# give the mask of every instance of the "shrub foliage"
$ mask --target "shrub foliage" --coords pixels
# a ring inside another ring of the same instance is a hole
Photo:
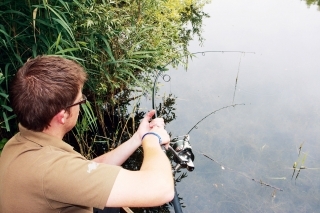
[[[98,135],[106,138],[110,136],[106,130],[105,118],[116,109],[118,114],[121,104],[140,96],[149,88],[153,77],[158,68],[170,64],[174,65],[186,64],[189,53],[187,48],[190,41],[195,33],[202,43],[201,35],[202,19],[208,15],[201,10],[208,1],[203,0],[76,0],[2,0],[0,4],[0,53],[1,57],[0,66],[0,134],[2,139],[1,145],[16,132],[16,119],[8,101],[8,86],[11,79],[27,59],[41,54],[54,55],[60,55],[77,61],[84,66],[89,75],[89,80],[84,89],[84,93],[88,96],[91,104],[85,107],[83,115],[78,122],[75,134],[79,145],[88,140],[86,132],[89,131],[91,136]],[[82,147],[81,152],[88,155],[88,149]],[[126,107],[122,108],[126,112]],[[107,109],[112,109],[109,113]]]

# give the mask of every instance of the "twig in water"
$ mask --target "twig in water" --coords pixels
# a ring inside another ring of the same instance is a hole
[[[261,181],[261,180],[259,181],[253,178],[251,178],[244,173],[236,171],[230,168],[226,167],[224,167],[221,163],[217,161],[205,154],[201,152],[199,153],[201,154],[209,159],[214,162],[220,165],[222,169],[227,169],[237,173],[249,179],[261,184],[262,185],[272,188],[279,191],[283,191],[283,189],[277,187]]]
[[[235,96],[237,85],[239,75],[240,67],[242,56],[242,55],[245,53],[241,54],[239,63],[238,68],[238,70],[236,78],[235,87],[234,91],[232,105],[234,102]]]
[[[302,168],[303,169],[307,169],[303,166],[300,166],[300,167],[297,174],[295,179],[295,183],[296,183],[296,179],[297,179]]]
[[[283,189],[276,187],[264,182],[261,180],[259,180],[259,181],[253,178],[251,179],[256,182],[261,184],[262,185],[269,187],[270,187],[279,191],[283,191]]]
[[[291,181],[295,173],[297,164],[295,161],[293,165],[293,171],[294,169],[291,179]]]
[[[299,147],[298,157],[299,155],[300,157],[301,150],[304,143],[304,141]]]

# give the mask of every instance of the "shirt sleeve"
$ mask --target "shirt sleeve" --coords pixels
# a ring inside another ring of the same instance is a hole
[[[116,166],[104,164],[100,164],[86,159],[78,153],[71,153],[60,151],[51,151],[54,152],[53,157],[44,163],[46,171],[44,174],[42,181],[42,188],[45,197],[52,208],[61,208],[70,205],[77,205],[89,207],[94,207],[102,209],[104,208],[118,174],[121,168],[120,166]]]

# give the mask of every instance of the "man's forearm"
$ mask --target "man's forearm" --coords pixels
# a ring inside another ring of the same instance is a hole
[[[144,153],[144,157],[142,165],[140,169],[140,171],[146,171],[151,172],[155,175],[158,176],[157,179],[162,180],[166,183],[173,186],[173,181],[172,170],[170,162],[168,158],[162,149],[157,138],[153,135],[149,135],[145,137],[146,138],[142,141],[142,145]]]
[[[119,146],[113,150],[106,153],[92,160],[98,163],[104,163],[114,165],[122,165],[130,156],[140,145],[141,144],[137,141],[142,139],[139,139],[137,134],[134,134],[132,138],[131,138],[127,141],[123,143]]]

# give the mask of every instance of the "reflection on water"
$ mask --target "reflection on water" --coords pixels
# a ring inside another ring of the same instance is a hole
[[[173,93],[176,97],[176,120],[166,126],[173,136],[186,134],[195,124],[197,126],[190,132],[190,140],[195,156],[195,169],[176,186],[185,206],[183,212],[320,212],[320,157],[319,153],[320,147],[320,115],[319,111],[320,101],[319,43],[320,31],[320,14],[316,6],[307,6],[305,2],[297,0],[276,0],[264,1],[213,0],[206,10],[212,17],[205,22],[204,36],[205,40],[203,48],[196,45],[190,47],[193,52],[212,50],[255,52],[255,54],[231,53],[208,53],[204,55],[199,54],[190,62],[188,70],[170,70],[171,82],[163,83],[164,87],[160,92]],[[234,104],[238,104],[216,112],[197,124],[204,117],[214,111]]]

